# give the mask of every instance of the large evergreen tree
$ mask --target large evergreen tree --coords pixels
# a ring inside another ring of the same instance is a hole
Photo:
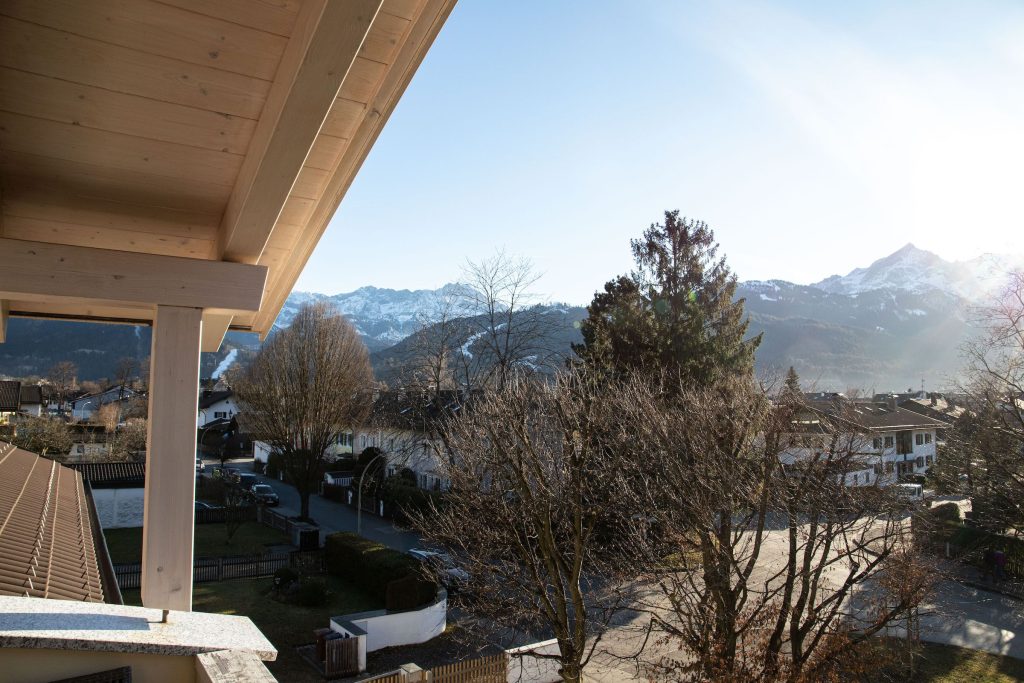
[[[609,281],[588,306],[588,319],[582,323],[583,343],[573,348],[584,364],[604,372],[641,369],[673,372],[684,382],[706,385],[721,374],[743,374],[752,372],[755,351],[760,342],[760,335],[745,340],[749,321],[744,315],[744,300],[733,301],[738,281],[718,253],[713,232],[705,223],[681,218],[678,211],[665,211],[664,224],[653,223],[640,238],[631,242],[636,268],[631,274]]]

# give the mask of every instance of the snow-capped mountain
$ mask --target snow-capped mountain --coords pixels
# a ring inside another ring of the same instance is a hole
[[[877,260],[868,267],[855,269],[845,276],[833,275],[810,286],[835,294],[855,295],[874,290],[901,290],[919,294],[934,289],[977,303],[1003,286],[1009,273],[1024,268],[1024,256],[985,254],[971,260],[949,262],[933,253],[908,244],[896,252]]]
[[[366,286],[351,292],[332,295],[295,291],[288,297],[275,323],[276,328],[287,327],[302,306],[313,301],[328,301],[349,318],[371,351],[387,348],[407,337],[424,324],[437,318],[446,310],[449,317],[461,317],[474,314],[464,297],[460,296],[462,285],[450,283],[436,290],[398,290]]]

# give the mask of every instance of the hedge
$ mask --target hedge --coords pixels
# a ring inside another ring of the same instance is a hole
[[[391,477],[385,481],[381,491],[381,495],[392,515],[401,524],[411,525],[415,515],[428,513],[432,508],[439,508],[443,503],[444,495],[440,492],[424,490],[414,485],[410,485],[403,479],[399,477]]]
[[[339,532],[327,536],[325,544],[325,556],[327,572],[348,578],[361,588],[384,602],[388,610],[410,609],[431,602],[437,590],[437,585],[425,579],[419,561],[409,555],[369,540],[350,532]]]

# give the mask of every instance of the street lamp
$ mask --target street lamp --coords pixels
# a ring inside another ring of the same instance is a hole
[[[361,517],[362,507],[361,503],[362,497],[362,488],[363,478],[365,477],[366,471],[370,469],[373,463],[385,455],[386,454],[382,451],[372,458],[363,469],[360,474],[357,487],[357,534],[361,535]]]

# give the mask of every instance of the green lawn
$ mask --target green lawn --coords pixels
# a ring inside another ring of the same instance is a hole
[[[1016,681],[1024,681],[1024,660],[1000,656],[959,647],[925,643],[923,647],[921,663],[919,673],[914,679],[915,683],[1012,683]]]
[[[230,545],[225,542],[227,536],[224,524],[201,524],[195,526],[194,539],[194,557],[207,557],[262,553],[265,545],[289,543],[287,535],[280,531],[255,522],[246,522],[241,525],[233,537]],[[113,563],[137,562],[141,560],[142,528],[104,529],[106,541]]]
[[[312,630],[329,626],[330,617],[361,611],[383,608],[378,601],[356,589],[338,577],[323,575],[331,594],[330,603],[325,607],[307,608],[276,601],[271,594],[272,579],[246,579],[194,585],[193,610],[198,611],[248,616],[280,652],[277,661],[266,664],[278,680],[300,683],[306,681],[319,683],[321,679],[313,670],[294,650],[294,646],[313,642]],[[127,604],[139,604],[139,590],[130,590],[123,596]]]

